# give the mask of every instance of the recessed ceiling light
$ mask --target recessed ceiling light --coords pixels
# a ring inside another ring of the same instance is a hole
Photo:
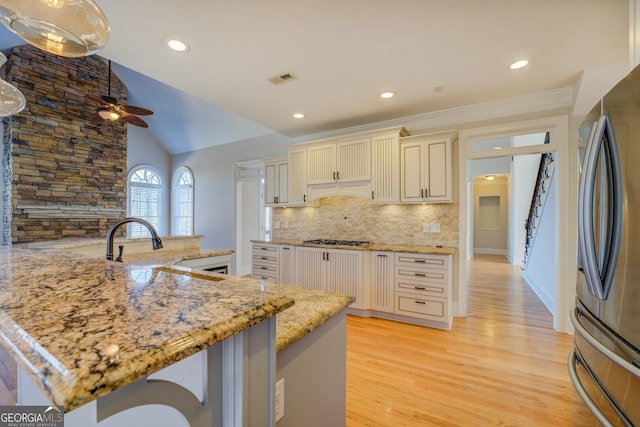
[[[514,70],[520,69],[528,65],[528,60],[522,59],[523,60],[519,60],[511,64],[510,67],[513,71]]]
[[[487,175],[485,176],[486,180],[490,181],[494,180],[496,176],[492,174],[491,175]]]
[[[301,119],[305,117],[306,116],[302,113],[297,113],[293,114],[293,117],[297,119]]]
[[[166,39],[165,40],[165,45],[172,50],[177,52],[184,53],[189,52],[190,48],[188,44],[178,39],[174,38],[168,38]]]
[[[395,96],[395,92],[391,91],[385,91],[380,94],[380,97],[384,99],[388,99],[393,97]]]

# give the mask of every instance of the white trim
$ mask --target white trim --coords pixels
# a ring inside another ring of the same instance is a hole
[[[170,232],[172,236],[177,232],[175,223],[176,211],[178,207],[176,200],[176,192],[178,188],[187,187],[184,185],[180,185],[177,181],[179,176],[180,178],[183,172],[189,173],[191,177],[191,234],[192,236],[195,232],[195,177],[192,170],[188,167],[184,166],[180,166],[174,171],[171,182],[172,183],[170,191]]]
[[[506,258],[508,254],[506,249],[502,249],[482,248],[474,248],[473,251],[474,254],[483,254],[500,255],[504,255]]]
[[[164,220],[163,216],[165,216],[166,212],[163,213],[163,192],[165,189],[165,180],[159,170],[154,166],[146,164],[141,164],[132,167],[127,175],[126,190],[126,212],[127,216],[131,216],[131,176],[140,169],[146,169],[152,171],[157,175],[160,182],[160,185],[140,183],[136,183],[136,186],[157,188],[159,189],[158,202],[158,210],[159,214],[157,231],[160,235],[164,235],[165,231],[163,228]],[[127,225],[127,237],[131,234],[130,229],[131,223]]]
[[[473,140],[501,136],[550,131],[551,144],[527,147],[528,151],[541,153],[555,150],[558,155],[554,158],[557,163],[556,172],[558,188],[557,214],[557,227],[556,244],[558,256],[556,274],[557,278],[556,313],[553,313],[554,327],[558,332],[566,332],[570,330],[568,312],[575,296],[575,281],[570,281],[575,258],[575,238],[572,232],[573,223],[571,219],[571,179],[570,148],[567,116],[557,116],[541,119],[470,129],[459,132],[458,182],[459,198],[459,253],[464,254],[469,253],[469,244],[467,234],[468,209],[467,204],[467,163],[470,158],[470,145]],[[461,255],[458,267],[458,292],[459,298],[457,316],[467,316],[467,266],[468,260]],[[473,153],[473,158],[500,157],[513,154],[521,154],[519,148],[511,148],[489,153]]]

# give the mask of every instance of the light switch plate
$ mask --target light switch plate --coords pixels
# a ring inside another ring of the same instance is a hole
[[[274,221],[274,229],[279,229],[280,227],[280,221]]]
[[[430,224],[428,223],[424,223],[422,227],[422,231],[425,233],[429,233],[430,231]]]
[[[432,233],[440,233],[440,223],[431,223],[430,226],[430,230],[428,230]]]

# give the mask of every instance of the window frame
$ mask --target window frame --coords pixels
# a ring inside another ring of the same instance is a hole
[[[172,177],[171,198],[171,235],[178,236],[188,236],[194,234],[195,222],[195,178],[192,170],[186,166],[182,166],[177,168]],[[190,233],[188,234],[178,234],[179,228],[180,228],[177,223],[177,214],[181,205],[179,201],[178,191],[185,188],[190,188],[191,194],[190,200],[191,204]],[[181,180],[185,173],[189,174],[191,180],[191,184],[180,184],[179,181]]]
[[[162,234],[162,225],[164,217],[162,208],[163,204],[164,179],[158,169],[148,164],[134,166],[129,172],[127,178],[127,216],[134,216],[132,213],[132,186],[140,187],[153,188],[157,189],[158,194],[157,205],[157,213],[158,211],[157,223],[149,219],[149,218],[137,215],[151,223],[159,234]],[[160,184],[150,184],[146,183],[132,182],[132,177],[142,170],[146,170],[154,174]],[[142,238],[147,237],[147,233],[140,236],[134,235],[133,228],[137,226],[134,222],[127,225],[127,238]]]

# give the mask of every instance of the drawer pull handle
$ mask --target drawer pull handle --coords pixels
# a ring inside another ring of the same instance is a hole
[[[420,277],[426,277],[426,274],[424,273],[414,273],[415,276]]]
[[[260,249],[262,250],[266,250],[265,251],[269,249],[265,247],[261,247]]]
[[[267,267],[263,266],[262,265],[261,269],[265,270],[269,269]]]
[[[260,259],[270,259],[265,256],[261,256]]]
[[[426,288],[424,287],[415,286],[414,289],[417,290],[426,290]]]
[[[386,257],[388,256],[385,254],[379,254],[376,256],[381,257],[387,258]]]
[[[413,301],[417,304],[421,304],[424,305],[427,303],[424,301],[415,300]]]
[[[269,279],[267,277],[263,276],[261,276],[261,279],[265,280]]]
[[[414,259],[415,264],[416,263],[420,263],[422,264],[426,263],[426,260],[418,259]]]
[[[290,248],[288,247],[282,247],[283,250],[290,250]]]

